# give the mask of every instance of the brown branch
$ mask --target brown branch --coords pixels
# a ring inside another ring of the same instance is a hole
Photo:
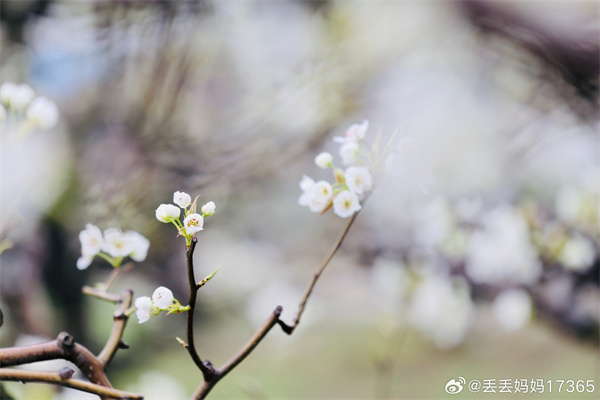
[[[350,218],[326,257],[323,260],[318,270],[314,275],[305,292],[302,298],[296,315],[291,325],[289,325],[280,320],[278,322],[284,332],[285,332],[290,336],[299,324],[308,300],[318,280],[324,271],[330,261],[340,247],[350,228],[359,213],[355,212]]]
[[[111,273],[107,278],[104,283],[104,291],[108,291],[114,283],[119,277],[125,273],[129,272],[135,265],[134,263],[130,262],[129,262],[124,265],[113,269]]]
[[[288,325],[279,318],[282,311],[282,307],[278,306],[242,349],[228,361],[219,369],[214,369],[210,363],[211,373],[208,377],[204,373],[204,380],[192,395],[192,399],[204,399],[216,384],[226,375],[238,365],[251,353],[267,334],[275,325],[279,324],[283,331],[291,335],[299,324],[300,320],[310,296],[319,278],[332,258],[340,247],[350,228],[359,213],[357,211],[348,221],[329,252],[314,275],[302,298],[297,312],[292,325]],[[195,240],[188,249],[188,274],[190,269],[191,257],[195,244]],[[193,275],[193,269],[190,277],[190,289],[192,293]],[[189,320],[189,315],[193,313],[193,307],[188,313],[188,322]],[[188,323],[188,335],[190,325]],[[194,292],[193,300],[196,297]],[[194,288],[197,290],[198,286]]]
[[[75,364],[86,376],[92,383],[108,387],[112,387],[104,371],[104,365],[85,347],[75,342],[72,336],[65,332],[61,332],[55,340],[48,342],[29,346],[21,347],[6,348],[0,349],[0,367],[16,366],[33,362],[57,359],[65,359]]]
[[[117,294],[110,293],[104,290],[98,289],[88,286],[82,286],[82,292],[87,295],[103,300],[114,303],[118,303],[121,302],[121,296],[115,295]]]
[[[205,381],[210,381],[213,377],[215,372],[212,364],[208,361],[204,363],[199,356],[196,350],[194,342],[194,316],[198,287],[195,280],[193,260],[193,255],[197,242],[197,238],[193,237],[190,245],[186,247],[187,269],[188,275],[189,291],[190,291],[188,303],[190,308],[187,312],[187,346],[185,346],[194,362],[201,371]]]
[[[204,380],[191,397],[194,399],[204,399],[216,384],[220,380],[245,359],[255,348],[273,327],[278,323],[280,315],[282,311],[282,307],[278,306],[241,350],[219,369],[214,371],[213,376],[210,380]]]
[[[123,291],[120,297],[121,301],[120,309],[116,310],[113,316],[113,326],[109,337],[103,349],[97,357],[100,362],[105,368],[112,359],[119,348],[126,346],[122,340],[122,338],[128,318],[126,311],[131,307],[133,294],[131,290],[128,289]]]
[[[60,372],[50,372],[26,371],[15,369],[0,369],[0,381],[36,382],[56,384],[62,386],[110,398],[121,399],[131,399],[142,400],[143,396],[135,393],[127,392],[114,389],[100,385],[76,379],[67,378]]]

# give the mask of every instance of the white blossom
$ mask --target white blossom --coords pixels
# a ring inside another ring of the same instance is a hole
[[[176,191],[174,194],[173,198],[173,202],[183,209],[187,208],[191,203],[191,197],[188,193]],[[178,213],[177,218],[179,215]]]
[[[521,289],[511,289],[500,294],[495,300],[493,304],[493,312],[494,316],[502,328],[507,332],[515,332],[526,326],[531,317],[532,307],[532,301],[528,293]]]
[[[566,269],[577,271],[587,271],[592,265],[596,256],[596,251],[593,243],[588,239],[580,235],[575,235],[567,240],[567,241],[563,246],[559,254],[559,260]]]
[[[82,255],[83,256],[79,257],[76,264],[78,269],[81,270],[87,269],[91,264],[94,256]]]
[[[216,206],[214,202],[213,203],[212,201],[207,203],[202,206],[201,211],[205,216],[209,216],[215,213]]]
[[[150,244],[149,240],[145,237],[137,232],[131,231],[126,233],[131,248],[131,252],[129,255],[130,258],[137,262],[141,262],[146,259]]]
[[[166,223],[171,222],[176,219],[180,217],[180,208],[170,204],[162,204],[155,210],[156,218],[160,221]]]
[[[358,158],[360,147],[358,143],[354,142],[349,142],[342,145],[339,150],[339,154],[342,159],[342,164],[345,166],[349,166],[354,165],[358,162]]]
[[[361,209],[361,207],[358,196],[354,193],[347,190],[341,192],[337,195],[333,201],[333,207],[335,214],[343,218],[349,217],[357,211]]]
[[[333,160],[333,156],[329,153],[327,152],[323,152],[321,153],[315,157],[315,164],[319,167],[323,169],[327,169],[330,165],[332,165]]]
[[[138,297],[135,301],[135,306],[140,310],[144,310],[149,311],[152,309],[153,305],[152,298],[151,300],[149,296],[145,296],[141,297]]]
[[[23,109],[29,105],[35,96],[33,89],[27,84],[20,84],[15,86],[10,95],[9,102],[11,107],[15,109],[19,110]]]
[[[45,130],[53,128],[58,123],[59,115],[58,109],[55,103],[47,98],[42,96],[40,96],[33,101],[27,110],[27,118],[39,128]]]
[[[483,218],[483,230],[475,232],[471,235],[468,246],[465,272],[475,283],[510,283],[533,284],[539,279],[542,270],[538,255],[531,241],[529,229],[525,220],[514,209],[507,207],[500,207],[495,209]]]
[[[172,292],[167,288],[163,286],[159,286],[154,292],[152,296],[152,301],[156,307],[162,310],[168,308],[173,302],[174,298]]]
[[[81,243],[81,247],[82,255],[87,258],[95,256],[99,252],[101,251],[104,242],[101,230],[96,226],[92,224],[88,223],[85,229],[81,231],[79,235],[79,239]],[[80,269],[88,268],[86,267]]]
[[[369,124],[367,120],[365,120],[360,124],[354,124],[349,127],[346,131],[344,137],[334,137],[333,140],[338,143],[344,143],[355,142],[364,139],[367,129],[368,131]]]
[[[320,200],[325,202],[329,201],[333,193],[332,185],[327,182],[322,180],[317,182],[312,188],[313,196]]]
[[[323,211],[327,206],[329,204],[329,200],[326,200],[321,197],[316,196],[313,194],[308,198],[308,202],[307,204],[311,212],[319,213]]]
[[[135,305],[137,309],[136,312],[137,317],[140,324],[146,322],[150,319],[151,315],[156,315],[159,311],[151,299],[147,295],[142,297],[138,297],[135,301]]]
[[[473,315],[473,306],[467,284],[461,280],[451,281],[448,277],[431,276],[425,278],[417,287],[410,303],[408,315],[409,323],[441,348],[451,348],[462,342],[469,328]]]
[[[192,235],[199,231],[203,230],[203,226],[204,220],[202,216],[196,213],[194,213],[189,215],[184,219],[183,223],[185,231],[188,235]]]
[[[102,248],[102,250],[112,257],[125,257],[133,252],[133,248],[131,239],[129,235],[124,233],[119,229],[111,228],[104,231],[104,242]]]
[[[372,177],[370,171],[365,167],[360,166],[356,167],[350,167],[346,169],[345,174],[346,185],[347,185],[351,192],[361,195],[372,187]]]
[[[299,198],[298,203],[302,206],[308,206],[312,197],[312,190],[315,184],[314,180],[307,176],[303,176],[302,180],[301,180],[299,185],[303,193]]]
[[[11,100],[14,96],[14,94],[17,90],[17,84],[16,84],[12,82],[4,82],[0,87],[0,100],[3,104],[8,105],[10,105],[11,101]]]

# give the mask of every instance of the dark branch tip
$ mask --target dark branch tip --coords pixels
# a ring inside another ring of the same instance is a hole
[[[130,345],[124,341],[122,340],[120,340],[117,346],[118,346],[119,349],[129,349],[130,347]]]
[[[283,307],[279,305],[280,306],[277,306],[273,313],[276,317],[279,317],[281,314],[283,310]]]
[[[73,376],[75,371],[72,369],[68,367],[65,367],[58,371],[58,373],[61,379],[69,379]]]
[[[74,347],[74,340],[73,336],[72,336],[66,332],[61,332],[58,337],[58,341],[61,347],[69,349]]]

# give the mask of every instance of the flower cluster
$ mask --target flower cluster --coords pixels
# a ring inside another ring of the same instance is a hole
[[[0,87],[0,122],[7,122],[8,126],[12,129],[16,128],[18,131],[25,132],[38,129],[41,130],[48,130],[53,128],[58,123],[59,113],[57,106],[54,102],[43,96],[36,97],[35,93],[29,85],[25,84],[16,84],[12,82],[5,82]]]
[[[196,205],[198,197],[192,202],[189,194],[178,191],[174,193],[173,201],[177,206],[170,204],[161,204],[155,211],[157,219],[164,223],[172,223],[177,227],[178,233],[186,238],[186,244],[189,246],[194,235],[199,231],[203,230],[204,218],[214,214],[216,206],[212,201],[205,204],[201,207],[201,215],[196,212]],[[183,222],[180,220],[181,209],[185,210]]]
[[[187,306],[182,306],[174,297],[172,291],[165,287],[161,286],[154,291],[152,298],[145,296],[139,297],[135,300],[136,314],[140,324],[148,321],[151,316],[156,316],[162,311],[167,311],[167,315],[174,313],[180,313],[184,311],[188,311],[191,307]]]
[[[299,204],[308,207],[313,212],[322,213],[333,207],[334,213],[343,218],[348,218],[361,209],[361,201],[374,185],[374,172],[375,168],[373,151],[364,139],[368,128],[368,121],[363,121],[363,123],[350,126],[345,133],[345,137],[334,137],[333,141],[341,144],[339,154],[346,169],[344,170],[335,166],[333,162],[333,156],[327,152],[320,153],[315,159],[315,164],[322,169],[332,168],[335,181],[333,184],[323,180],[315,182],[311,177],[304,176],[300,183],[302,194],[299,199]]]
[[[104,231],[104,233],[96,226],[92,224],[87,224],[86,229],[80,232],[79,237],[81,244],[82,255],[77,261],[77,268],[81,270],[86,269],[91,263],[94,257],[98,256],[105,259],[115,268],[119,267],[126,256],[137,262],[145,261],[150,244],[149,240],[137,232],[133,231],[122,232],[119,228],[111,228]]]

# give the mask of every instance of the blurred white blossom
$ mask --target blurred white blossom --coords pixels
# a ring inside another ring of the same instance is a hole
[[[104,240],[102,250],[112,257],[125,257],[133,252],[133,248],[132,244],[131,237],[123,233],[120,229],[114,228],[109,228],[104,231]]]
[[[333,158],[331,154],[327,152],[323,152],[321,153],[315,157],[315,164],[319,167],[323,169],[327,169],[332,163],[333,162]]]
[[[341,192],[337,195],[333,201],[333,207],[335,214],[343,218],[348,218],[361,209],[361,207],[358,196],[356,194],[346,190]]]
[[[561,249],[558,257],[563,266],[567,269],[577,271],[584,271],[589,269],[592,265],[596,257],[596,249],[593,243],[588,239],[578,234],[568,239]]]
[[[352,192],[358,195],[361,195],[367,191],[371,189],[373,182],[371,174],[367,168],[362,166],[355,167],[350,167],[346,169],[344,176],[345,176],[346,184],[350,190]]]
[[[467,284],[461,280],[452,280],[448,277],[436,276],[427,276],[417,286],[410,302],[408,315],[410,324],[424,335],[433,341],[436,346],[443,349],[454,347],[462,342],[466,335],[470,326],[473,315],[473,306]]]
[[[531,298],[527,292],[521,289],[510,289],[502,293],[494,300],[493,307],[493,312],[496,319],[502,328],[507,332],[515,332],[527,325],[531,317],[532,307],[532,302]]]
[[[517,211],[507,206],[502,206],[493,210],[483,217],[483,229],[475,232],[471,235],[468,246],[468,251],[465,270],[467,275],[476,283],[510,283],[533,284],[541,277],[542,267],[536,251],[531,242],[529,229],[525,220]]]
[[[59,115],[58,109],[55,103],[47,98],[42,96],[40,96],[33,101],[27,110],[27,118],[38,128],[45,130],[51,129],[58,123]]]

